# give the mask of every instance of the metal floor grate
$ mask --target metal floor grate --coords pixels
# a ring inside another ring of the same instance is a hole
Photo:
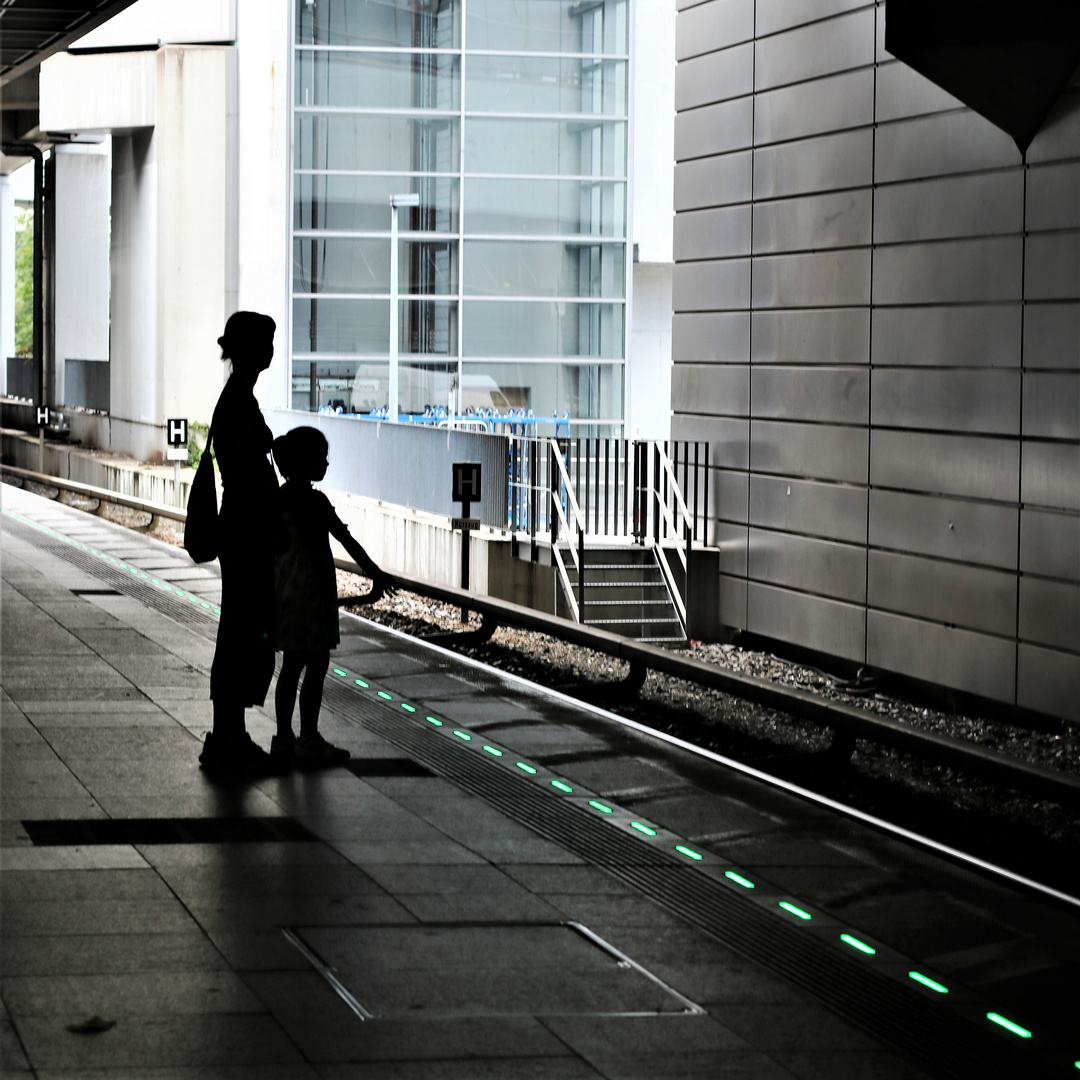
[[[318,842],[318,838],[305,826],[289,817],[254,817],[250,818],[197,818],[67,819],[25,820],[21,823],[34,845],[40,847],[59,846],[270,843],[275,842]]]

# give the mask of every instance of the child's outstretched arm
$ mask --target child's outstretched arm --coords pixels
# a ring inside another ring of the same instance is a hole
[[[381,594],[392,593],[395,587],[393,578],[379,567],[352,535],[336,513],[331,513],[330,532],[342,545],[348,554],[368,576],[372,577],[374,590]]]

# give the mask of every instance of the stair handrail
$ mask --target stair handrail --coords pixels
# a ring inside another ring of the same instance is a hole
[[[654,549],[668,592],[685,634],[689,636],[687,632],[687,615],[685,603],[675,583],[671,568],[668,562],[666,554],[662,545],[655,544]]]
[[[689,583],[689,564],[692,541],[692,520],[672,463],[662,446],[658,442],[655,447],[656,459],[671,484],[671,491],[675,505],[674,513],[668,506],[666,499],[660,497],[660,475],[654,477],[656,504],[668,525],[681,563],[687,590]],[[674,576],[663,545],[657,541],[655,548],[659,565],[684,632],[688,635],[686,601],[676,586]],[[678,527],[678,517],[681,513],[682,520],[682,536]]]
[[[548,438],[550,453],[557,465],[561,485],[566,494],[577,534],[575,543],[569,543],[570,551],[577,574],[578,598],[574,597],[567,570],[557,543],[551,545],[554,560],[558,570],[559,581],[575,622],[584,622],[584,533],[581,511],[575,495],[557,438]],[[551,496],[558,517],[569,540],[574,534],[561,498],[555,496],[555,485],[551,484]]]

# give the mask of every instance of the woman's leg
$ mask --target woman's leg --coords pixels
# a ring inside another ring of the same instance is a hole
[[[305,672],[300,694],[300,736],[311,736],[316,734],[318,729],[318,719],[321,706],[324,679],[329,666],[329,651],[305,654]]]

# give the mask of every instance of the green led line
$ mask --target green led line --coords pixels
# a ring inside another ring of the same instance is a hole
[[[1080,1069],[1080,1060],[1074,1062],[1074,1066],[1076,1069]]]
[[[378,696],[386,700],[393,700],[392,695],[384,691],[378,691]]]
[[[369,688],[369,684],[365,681],[361,679],[357,678],[353,681],[358,686],[365,689]]]
[[[401,702],[401,708],[411,713],[415,713],[417,708],[407,703]]]
[[[501,757],[503,753],[502,751],[490,745],[485,744],[483,747],[483,750],[497,757]]]
[[[908,974],[911,979],[939,993],[946,994],[949,990],[941,984],[916,971],[910,971]]]
[[[811,915],[788,902],[781,901],[778,906],[803,920],[811,920]]]
[[[520,769],[531,775],[536,775],[537,769],[523,762],[516,762],[516,766]]]
[[[696,861],[700,861],[704,858],[701,854],[683,845],[676,845],[675,850],[684,855]]]
[[[220,608],[215,606],[212,610],[214,614],[220,616],[221,614],[221,610]]]
[[[207,602],[203,601],[202,603],[201,601],[201,607],[207,610],[211,610],[211,605]]]
[[[746,878],[735,872],[731,871],[726,871],[725,876],[745,888],[750,889],[755,889],[755,884]]]
[[[436,726],[439,727],[443,726],[443,721],[440,720],[432,716],[429,715],[425,717],[427,721]]]
[[[465,732],[458,729],[454,729],[453,732],[454,735],[465,741],[471,741],[472,736]]]
[[[991,1012],[986,1014],[988,1019],[1015,1034],[1023,1038],[1030,1038],[1033,1034],[1028,1030],[1023,1028],[997,1013]]]
[[[855,949],[868,955],[875,955],[877,950],[851,935],[845,933],[840,936],[841,940]]]
[[[657,835],[657,831],[637,821],[631,821],[631,827],[647,836],[653,837]]]
[[[589,805],[605,814],[609,814],[613,813],[613,809],[596,800],[590,800]]]
[[[573,792],[572,786],[560,780],[552,780],[551,782],[552,786],[561,791],[568,794]]]
[[[341,677],[347,677],[347,672],[341,668],[333,667],[333,673]]]

